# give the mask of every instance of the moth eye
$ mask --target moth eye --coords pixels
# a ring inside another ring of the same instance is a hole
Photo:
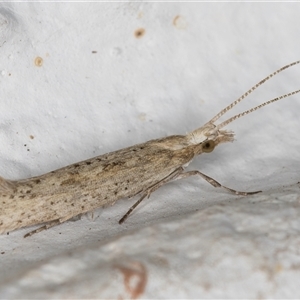
[[[208,153],[213,151],[215,147],[215,145],[214,141],[211,140],[206,142],[202,145],[202,148],[203,152],[204,152]]]

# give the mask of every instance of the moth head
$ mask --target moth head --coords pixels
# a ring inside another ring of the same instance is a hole
[[[208,123],[203,126],[193,131],[186,136],[188,144],[191,145],[197,145],[201,146],[199,151],[208,153],[213,151],[216,146],[221,143],[228,142],[232,142],[234,139],[234,133],[231,131],[218,129],[218,127],[212,123]]]
[[[234,133],[231,131],[222,129],[230,123],[238,119],[259,109],[272,103],[299,93],[300,93],[300,89],[280,96],[265,102],[261,104],[251,108],[232,117],[222,122],[217,125],[215,124],[217,120],[248,96],[252,92],[268,80],[279,73],[291,67],[300,63],[300,60],[289,64],[279,69],[268,76],[255,85],[245,93],[241,97],[234,101],[222,110],[208,122],[201,127],[189,133],[186,137],[186,141],[188,145],[195,145],[195,153],[199,154],[203,152],[211,152],[218,144],[226,142],[232,142],[234,139]]]

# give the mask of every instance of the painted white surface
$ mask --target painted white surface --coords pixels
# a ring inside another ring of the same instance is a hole
[[[38,175],[72,163],[147,140],[174,134],[184,134],[202,125],[221,109],[267,75],[286,64],[299,59],[300,47],[298,40],[300,34],[299,3],[26,3],[0,3],[0,120],[0,175],[10,179],[18,179]],[[297,240],[290,246],[288,238],[277,239],[275,244],[273,237],[277,231],[285,237],[298,235],[300,227],[296,220],[299,213],[299,202],[296,184],[299,180],[300,158],[298,137],[300,102],[298,95],[257,112],[231,124],[229,128],[236,132],[236,141],[232,144],[222,145],[210,154],[199,157],[188,168],[199,169],[227,186],[241,190],[264,190],[264,194],[255,196],[255,206],[250,199],[234,198],[223,191],[215,189],[197,178],[171,183],[157,191],[136,210],[123,226],[116,223],[136,199],[119,201],[115,206],[95,212],[93,218],[84,215],[80,221],[67,223],[23,240],[28,228],[0,236],[0,270],[0,295],[10,297],[25,295],[25,286],[38,274],[38,284],[29,284],[26,296],[31,297],[39,291],[38,297],[71,297],[75,295],[63,289],[66,272],[74,275],[68,282],[69,291],[86,290],[91,292],[81,297],[105,297],[112,295],[100,288],[89,289],[85,282],[102,276],[107,270],[103,267],[85,268],[93,264],[94,255],[89,256],[90,251],[100,252],[97,262],[105,259],[109,266],[113,265],[115,256],[109,253],[115,242],[102,246],[105,242],[127,234],[118,249],[118,262],[126,261],[127,256],[134,257],[135,251],[139,253],[139,262],[144,264],[157,248],[174,249],[173,258],[186,273],[171,277],[173,263],[166,269],[161,265],[152,267],[150,274],[159,274],[148,278],[144,291],[139,297],[157,297],[156,288],[163,284],[163,272],[168,272],[168,287],[160,297],[192,297],[200,291],[203,297],[296,297],[295,280],[299,278]],[[299,88],[299,66],[272,79],[252,95],[234,111],[240,111],[282,94]],[[186,261],[181,255],[189,242],[192,246],[193,260]],[[243,278],[250,278],[242,288],[237,270],[243,271]],[[110,286],[112,292],[124,282],[120,278]],[[208,260],[216,256],[221,268],[216,268]],[[142,27],[146,32],[138,39],[134,33]],[[279,252],[287,260],[274,263]],[[35,66],[37,56],[43,59],[42,67]],[[224,218],[229,215],[234,219],[227,224],[224,228]],[[197,274],[197,281],[187,282],[191,274]],[[197,216],[201,219],[200,228],[194,226]],[[261,266],[263,261],[266,271],[256,272]],[[175,221],[150,227],[165,220]],[[54,292],[51,284],[54,279],[57,285]],[[200,265],[200,260],[207,267],[204,272]],[[245,222],[241,235],[236,233]],[[132,230],[147,227],[131,235]],[[144,247],[148,243],[152,245],[151,251]],[[216,248],[213,241],[214,233],[218,244]],[[199,209],[198,215],[189,214]],[[79,267],[82,263],[84,272]]]

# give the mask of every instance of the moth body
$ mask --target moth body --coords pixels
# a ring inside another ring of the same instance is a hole
[[[0,234],[23,227],[58,220],[62,222],[80,214],[93,210],[99,207],[110,205],[121,198],[131,197],[140,193],[166,177],[182,166],[188,164],[200,151],[196,145],[189,145],[185,136],[170,136],[170,137],[154,140],[106,154],[59,169],[37,177],[16,181],[10,181],[0,178]]]
[[[240,192],[224,186],[212,178],[198,171],[184,171],[185,167],[191,162],[194,157],[205,152],[210,152],[219,144],[233,141],[233,132],[221,129],[226,125],[239,118],[267,105],[300,92],[300,89],[268,101],[232,117],[217,125],[216,121],[223,115],[263,83],[282,71],[290,67],[300,63],[299,60],[276,71],[261,81],[236,100],[222,110],[208,122],[201,127],[185,135],[176,135],[150,141],[96,157],[47,173],[43,175],[22,180],[14,181],[7,180],[0,177],[0,234],[20,228],[44,223],[45,225],[24,235],[28,236],[64,222],[72,218],[100,207],[114,204],[119,199],[140,195],[139,199],[118,222],[123,223],[129,215],[139,203],[157,189],[170,181],[198,175],[215,187],[221,187],[237,195],[247,195],[259,192]]]

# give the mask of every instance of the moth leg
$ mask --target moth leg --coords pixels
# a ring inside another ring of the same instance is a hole
[[[172,173],[160,181],[143,191],[141,191],[142,194],[139,200],[133,204],[123,217],[119,220],[119,224],[122,224],[128,217],[131,213],[142,201],[145,197],[149,198],[152,192],[153,192],[165,184],[170,181],[175,180],[186,178],[191,176],[198,175],[200,176],[213,186],[216,187],[221,187],[236,195],[240,195],[245,196],[255,194],[260,192],[262,191],[247,192],[237,191],[220,184],[219,182],[197,170],[191,171],[190,171],[183,173],[184,169],[181,167],[177,169]]]
[[[142,201],[145,197],[148,197],[149,198],[152,192],[153,192],[165,184],[170,181],[178,178],[178,176],[180,176],[184,169],[181,167],[180,167],[166,177],[160,181],[151,186],[143,191],[141,191],[142,194],[139,200],[133,204],[129,210],[126,213],[119,221],[119,224],[122,224],[128,217],[131,213]]]
[[[60,224],[60,220],[59,219],[57,220],[51,221],[46,224],[43,226],[28,233],[24,235],[24,238],[31,236],[34,234],[38,233],[42,231],[57,225]]]
[[[213,186],[216,187],[221,187],[236,195],[240,195],[245,196],[255,194],[260,192],[262,191],[247,192],[237,191],[233,189],[227,187],[221,184],[212,178],[204,174],[197,170],[193,170],[195,171],[190,171],[183,173],[177,175],[176,180],[179,179],[181,179],[192,176],[197,175],[201,176],[204,179]]]
[[[46,230],[50,228],[58,225],[63,223],[68,220],[74,218],[72,217],[77,217],[72,215],[64,218],[54,220],[47,223],[39,228],[36,229],[24,235],[24,238],[31,236],[34,234],[38,233],[44,230]]]

